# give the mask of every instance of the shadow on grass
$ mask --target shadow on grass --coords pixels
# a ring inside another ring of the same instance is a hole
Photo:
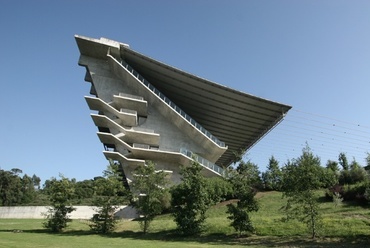
[[[174,242],[193,242],[203,244],[224,246],[227,245],[245,245],[267,247],[321,247],[325,248],[354,247],[369,247],[370,241],[370,236],[362,235],[347,237],[321,237],[314,240],[304,236],[247,236],[227,235],[223,233],[215,233],[202,235],[188,236],[184,236],[180,235],[174,230],[155,232],[145,234],[141,232],[128,231],[116,232],[104,235],[95,233],[89,230],[69,230],[59,233],[55,233],[45,229],[19,230],[12,230],[0,230],[0,232],[25,233],[31,233],[66,236],[79,236],[98,235],[104,238],[126,238],[140,240],[146,240]]]
[[[329,237],[319,238],[314,240],[303,236],[295,236],[291,237],[281,236],[245,236],[239,237],[236,235],[228,235],[221,233],[215,233],[206,235],[194,236],[180,236],[174,231],[151,233],[146,234],[129,231],[123,231],[125,232],[115,234],[110,237],[115,237],[128,238],[142,240],[158,240],[178,242],[191,242],[204,243],[214,245],[245,245],[267,247],[325,247],[329,248],[331,247],[335,248],[342,247],[369,247],[370,241],[370,236],[356,236],[348,238],[338,237]]]
[[[370,204],[369,204],[366,202],[350,201],[344,201],[342,205],[343,207],[348,208],[356,207],[360,207],[364,209],[368,209],[370,208]]]
[[[350,247],[369,247],[370,240],[368,236],[359,236],[348,238],[330,237],[325,237],[314,239],[307,238],[303,236],[295,236],[293,237],[258,237],[254,240],[246,241],[242,243],[245,245],[254,245],[264,247],[320,247],[327,248]]]
[[[227,235],[223,233],[217,233],[189,236],[180,235],[174,230],[169,230],[167,231],[162,231],[144,234],[145,233],[130,231],[116,232],[104,235],[96,234],[102,237],[111,238],[120,238],[124,239],[126,238],[139,240],[147,240],[173,242],[191,242],[203,244],[223,246],[241,245],[245,245],[267,247],[322,247],[327,248],[350,247],[369,247],[370,241],[370,237],[365,235],[361,235],[349,237],[324,237],[313,240],[305,236],[255,236],[257,235],[248,236]],[[74,236],[93,235],[94,233],[90,231],[78,230],[71,231],[67,231],[60,234],[61,235],[70,235]]]
[[[2,229],[4,230],[0,230],[0,232],[15,233],[26,233],[45,234],[55,235],[70,236],[82,236],[91,235],[95,234],[95,233],[89,230],[69,230],[61,232],[53,232],[47,229],[33,229],[29,230],[17,229]]]

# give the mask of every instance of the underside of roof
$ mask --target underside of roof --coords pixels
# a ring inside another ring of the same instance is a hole
[[[216,164],[220,166],[225,167],[234,162],[235,158],[235,152],[245,152],[249,149],[282,120],[282,119],[292,106],[282,104],[240,92],[195,76],[150,58],[132,50],[126,45],[120,44],[120,58],[125,61],[137,71],[142,76],[191,117],[220,140],[225,143],[228,149],[219,159]],[[79,38],[76,36],[77,43]]]

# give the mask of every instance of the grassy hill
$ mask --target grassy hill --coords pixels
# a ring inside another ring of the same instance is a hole
[[[285,201],[279,192],[258,193],[257,197],[260,205],[260,210],[251,216],[256,229],[256,234],[238,238],[233,229],[229,226],[229,222],[225,213],[227,201],[210,208],[204,233],[196,237],[178,237],[174,231],[176,227],[170,215],[163,215],[156,218],[153,222],[149,234],[144,235],[140,232],[139,223],[135,221],[121,221],[115,233],[108,236],[97,235],[90,232],[86,221],[73,221],[63,234],[52,234],[41,227],[42,220],[0,219],[0,247],[103,247],[174,247],[178,248],[185,247],[241,247],[247,245],[251,247],[370,247],[370,207],[347,204],[335,207],[334,203],[326,201],[322,198],[320,205],[323,215],[323,227],[320,237],[315,240],[311,240],[305,225],[296,221],[283,222],[284,213],[280,210]],[[323,195],[322,191],[317,193]]]

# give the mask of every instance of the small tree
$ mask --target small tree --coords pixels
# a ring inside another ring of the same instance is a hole
[[[133,181],[132,188],[138,196],[138,200],[135,205],[139,213],[142,217],[139,221],[142,229],[144,233],[147,233],[151,222],[155,217],[157,215],[161,213],[164,207],[162,204],[165,197],[168,192],[166,188],[168,181],[166,178],[166,173],[163,171],[156,171],[153,162],[148,161],[145,166],[141,166],[136,169],[133,175]]]
[[[349,169],[349,165],[348,160],[345,153],[343,152],[341,152],[338,157],[339,164],[342,166],[343,170],[345,170],[345,171]]]
[[[333,202],[335,207],[341,206],[343,201],[343,199],[339,192],[334,192],[333,195]]]
[[[119,172],[119,165],[110,160],[107,169],[103,173],[103,177],[98,178],[95,182],[95,189],[96,195],[94,196],[93,203],[96,206],[97,214],[95,214],[91,220],[90,228],[97,233],[101,233],[105,234],[110,232],[114,230],[116,226],[117,220],[114,215],[116,211],[119,207],[125,200],[127,193],[124,187],[122,182],[122,178]]]
[[[243,175],[243,180],[248,183],[249,186],[253,188],[258,189],[262,188],[262,180],[260,176],[261,173],[260,172],[258,168],[258,165],[254,163],[249,160],[245,161],[241,161],[236,169],[237,172],[241,175]]]
[[[287,212],[287,219],[291,218],[295,218],[307,224],[308,227],[311,233],[312,238],[316,237],[320,228],[321,218],[319,210],[319,206],[315,192],[315,190],[321,188],[323,184],[322,180],[323,169],[320,165],[320,157],[314,156],[308,146],[302,150],[302,154],[298,159],[288,162],[284,169],[284,174],[282,188],[283,196],[287,198],[287,204],[285,208]]]
[[[280,167],[279,169],[279,164],[277,160],[273,157],[275,156],[271,156],[266,172],[262,173],[262,179],[264,184],[264,188],[268,190],[280,190],[281,185],[282,173]]]
[[[232,220],[230,225],[239,233],[239,237],[244,232],[254,232],[254,228],[251,220],[249,216],[249,212],[258,211],[258,206],[257,202],[254,198],[256,192],[251,185],[252,181],[250,179],[249,171],[244,168],[247,163],[241,162],[236,170],[229,173],[229,180],[233,187],[234,195],[237,197],[238,201],[236,204],[228,204],[227,207],[228,219]]]
[[[49,229],[54,232],[60,232],[66,227],[69,220],[68,214],[75,210],[72,206],[71,203],[74,193],[74,189],[71,181],[67,178],[60,176],[61,177],[60,181],[53,177],[49,182],[49,186],[46,192],[48,196],[51,206],[46,214],[47,219],[44,223],[44,227]]]
[[[191,166],[183,168],[181,172],[182,176],[182,182],[178,185],[172,188],[171,192],[172,196],[171,205],[172,205],[174,220],[176,222],[178,229],[182,234],[191,235],[200,233],[206,218],[206,212],[209,208],[212,202],[207,192],[205,180],[201,173],[202,167],[198,162],[193,161]]]

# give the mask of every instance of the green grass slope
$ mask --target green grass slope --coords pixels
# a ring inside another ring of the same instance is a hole
[[[257,197],[260,205],[260,210],[251,216],[257,232],[250,236],[238,237],[230,226],[225,212],[227,203],[222,203],[212,207],[208,213],[208,217],[204,232],[200,236],[192,237],[179,237],[175,231],[176,226],[170,215],[163,215],[156,218],[152,223],[150,231],[147,235],[141,234],[138,222],[134,221],[123,221],[119,222],[117,230],[112,234],[105,236],[91,233],[86,221],[74,220],[62,234],[53,234],[42,228],[42,220],[6,219],[0,219],[0,247],[20,247],[24,248],[43,247],[124,247],[211,247],[253,247],[370,247],[370,207],[345,204],[336,208],[332,202],[321,201],[320,205],[323,215],[323,225],[320,237],[315,240],[311,240],[305,225],[296,221],[283,222],[284,213],[280,210],[285,201],[279,192],[269,192],[267,193],[259,193]]]

